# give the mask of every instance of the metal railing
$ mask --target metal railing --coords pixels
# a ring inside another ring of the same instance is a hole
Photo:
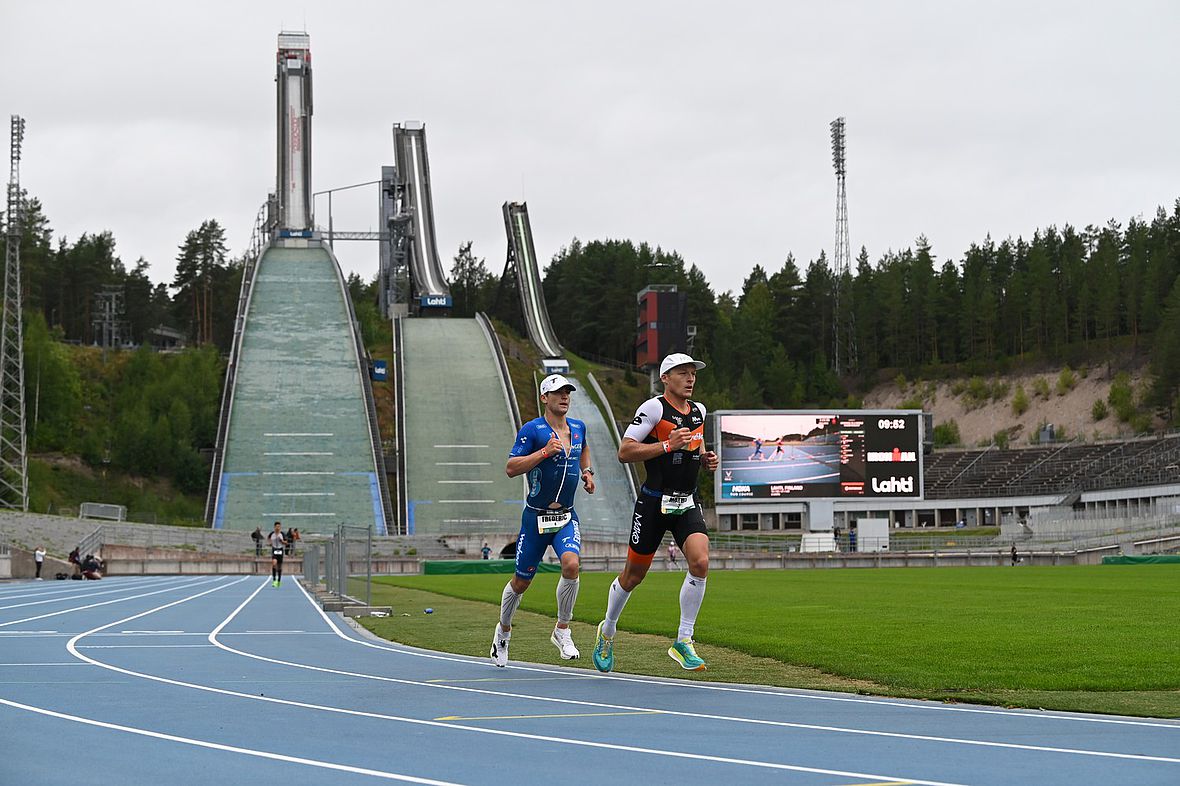
[[[224,455],[225,443],[227,437],[237,368],[253,287],[253,283],[258,263],[264,250],[271,229],[268,211],[269,202],[263,204],[257,213],[247,253],[244,260],[234,332],[222,393],[217,432],[205,509],[205,522],[214,525]]]
[[[492,346],[506,390],[510,413],[514,423],[514,427],[519,430],[523,424],[512,380],[500,340],[491,321],[484,312],[477,312],[475,316],[477,321],[480,325]]]
[[[372,528],[349,525],[339,525],[332,536],[323,542],[325,551],[324,564],[324,578],[327,591],[342,599],[352,599],[348,585],[350,574],[349,564],[353,561],[348,544],[353,543],[353,551],[358,557],[362,550],[366,567],[365,582],[365,605],[371,605],[372,579]]]

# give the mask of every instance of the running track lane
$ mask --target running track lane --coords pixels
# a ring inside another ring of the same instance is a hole
[[[78,584],[7,585],[0,596],[0,607],[56,599],[53,603],[0,609],[0,782],[68,783],[77,775],[60,767],[63,751],[84,752],[89,771],[116,782],[178,780],[268,782],[291,776],[325,783],[374,781],[490,783],[541,767],[562,767],[578,782],[599,783],[681,778],[739,783],[782,782],[825,786],[890,783],[1180,783],[1180,722],[1020,711],[778,689],[650,679],[520,663],[498,670],[480,659],[433,653],[374,640],[335,614],[323,614],[291,578],[276,590],[260,577],[183,577]],[[547,635],[523,627],[518,635]]]

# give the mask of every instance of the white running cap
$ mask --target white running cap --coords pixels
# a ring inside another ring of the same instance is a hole
[[[676,353],[668,355],[664,358],[661,364],[660,371],[661,376],[677,366],[691,364],[698,370],[705,368],[706,364],[700,361],[696,361],[688,355],[683,353]]]
[[[571,392],[578,390],[567,378],[559,374],[553,374],[546,377],[540,384],[539,390],[542,395],[568,388]]]

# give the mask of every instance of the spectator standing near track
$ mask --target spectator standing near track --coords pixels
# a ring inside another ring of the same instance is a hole
[[[613,640],[619,618],[632,591],[642,582],[666,531],[670,531],[686,559],[688,569],[680,591],[680,621],[677,636],[667,653],[685,670],[703,670],[707,666],[695,651],[693,636],[696,618],[704,597],[708,569],[709,543],[702,510],[696,499],[698,470],[702,464],[710,471],[717,469],[718,457],[714,452],[705,450],[703,433],[706,414],[704,404],[690,400],[698,371],[706,366],[685,354],[675,353],[663,359],[660,370],[665,393],[642,404],[623,438],[617,457],[621,463],[645,462],[647,477],[635,504],[629,549],[623,572],[611,583],[604,620],[598,625],[593,660],[598,671],[610,672],[614,664]]]
[[[261,531],[260,526],[257,526],[255,530],[251,535],[251,536],[255,543],[256,553],[256,557],[261,556],[262,543],[265,537]]]
[[[491,550],[487,542],[485,541],[481,549],[482,560],[489,560],[490,556]]]
[[[279,521],[274,521],[274,530],[268,537],[268,541],[271,552],[272,564],[272,586],[278,588],[281,583],[283,561],[286,543],[286,539]]]
[[[291,554],[293,550],[294,538],[293,530],[289,526],[284,536],[286,546],[285,549],[286,554]]]
[[[586,442],[586,426],[582,421],[567,417],[571,393],[577,390],[563,375],[553,374],[541,381],[540,392],[544,414],[521,427],[510,453],[505,472],[511,478],[527,473],[528,489],[515,556],[515,573],[502,592],[500,618],[495,630],[490,657],[496,666],[503,667],[507,665],[512,618],[547,547],[552,547],[561,563],[561,575],[557,588],[557,623],[550,638],[564,660],[576,659],[581,655],[572,640],[569,627],[579,587],[580,545],[579,520],[572,504],[580,480],[587,493],[595,493],[595,484],[589,446]]]
[[[677,560],[677,548],[674,541],[669,541],[667,554],[670,568],[679,568]]]
[[[41,574],[46,553],[46,552],[43,546],[38,546],[34,552],[35,568],[35,580],[42,580]]]

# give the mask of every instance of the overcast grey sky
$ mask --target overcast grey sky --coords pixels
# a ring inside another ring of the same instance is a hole
[[[506,200],[528,200],[538,254],[546,260],[571,239],[627,238],[677,250],[720,290],[736,289],[755,263],[776,270],[790,251],[802,266],[834,243],[835,192],[828,123],[839,114],[847,117],[849,210],[853,255],[864,244],[873,259],[927,234],[939,259],[958,259],[972,241],[1030,234],[1038,227],[1147,216],[1180,197],[1180,108],[1174,86],[1180,60],[1180,4],[1173,2],[811,2],[514,2],[39,2],[0,0],[0,113],[27,118],[21,182],[41,200],[58,236],[111,230],[125,264],[147,257],[153,279],[171,281],[177,247],[187,232],[212,217],[224,224],[233,253],[245,249],[255,212],[275,183],[274,51],[280,29],[306,29],[311,37],[314,73],[313,188],[319,190],[375,179],[392,158],[391,123],[410,119],[427,122],[438,244],[447,261],[469,239],[494,273],[502,268],[506,244],[499,205]],[[377,194],[373,186],[334,198],[336,229],[375,229]],[[377,271],[376,243],[338,244],[341,266],[369,278]],[[319,201],[316,220],[327,225],[327,202]]]

